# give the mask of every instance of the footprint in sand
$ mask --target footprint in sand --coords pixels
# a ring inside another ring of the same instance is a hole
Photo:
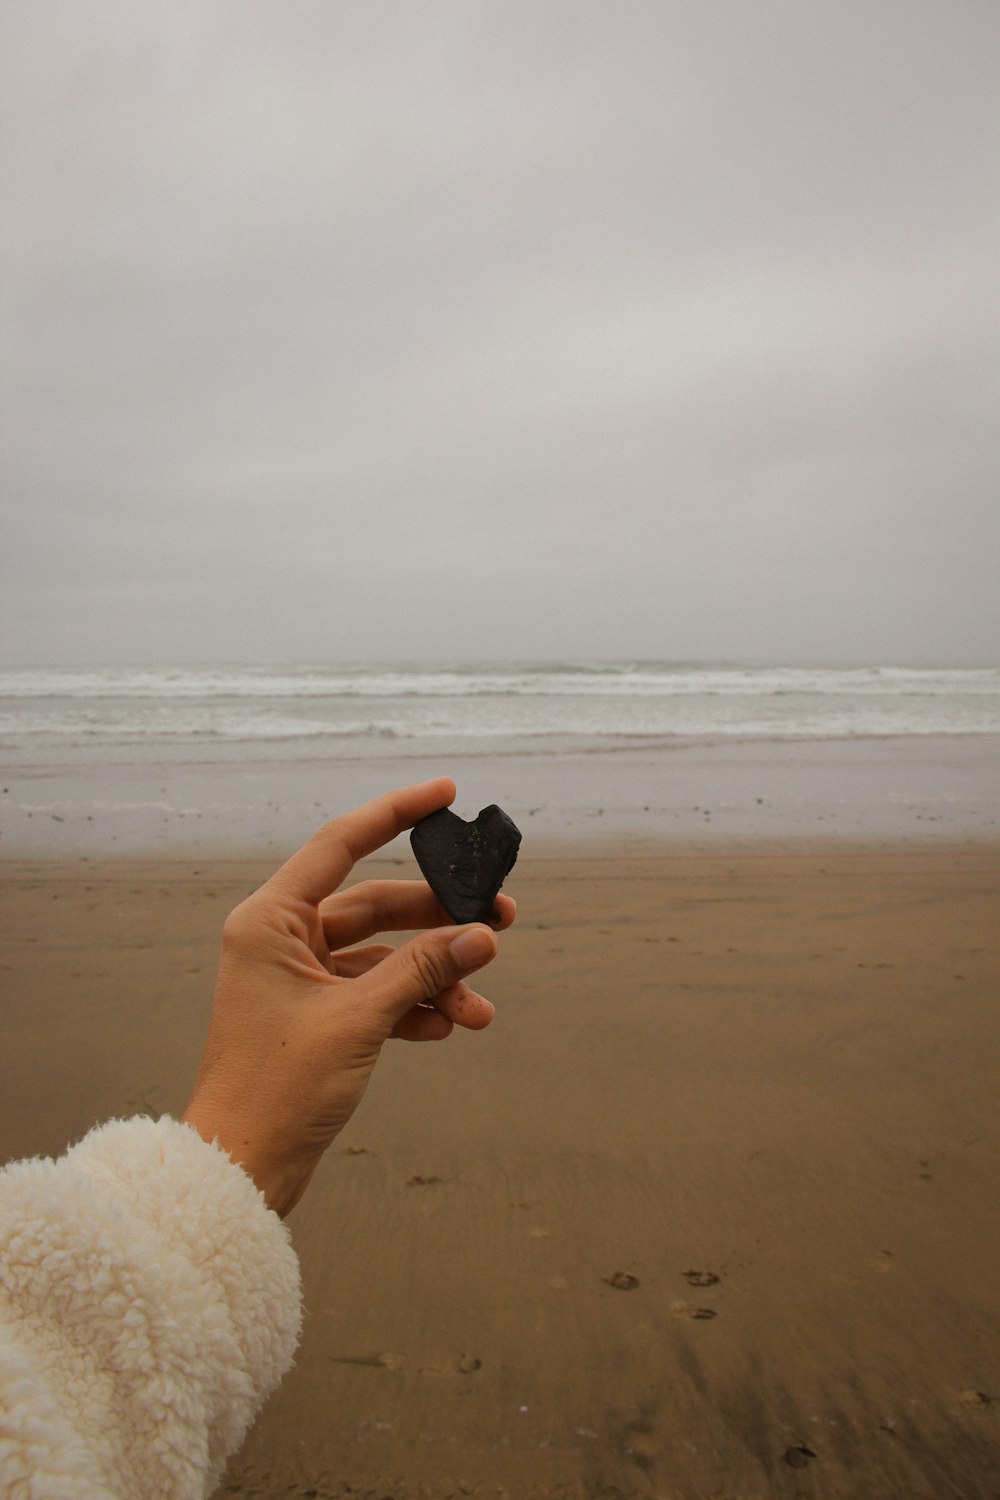
[[[817,1456],[816,1452],[804,1444],[789,1446],[782,1455],[784,1462],[793,1468],[800,1469],[804,1468]]]
[[[674,1318],[680,1320],[693,1320],[706,1321],[714,1319],[717,1315],[716,1309],[700,1306],[694,1306],[682,1299],[676,1299],[670,1303],[670,1315]]]
[[[970,1409],[981,1410],[993,1404],[994,1398],[985,1392],[977,1390],[966,1390],[959,1394],[959,1402]]]
[[[601,1279],[614,1289],[625,1291],[636,1289],[640,1284],[639,1279],[630,1273],[622,1271],[616,1271]]]
[[[434,1185],[439,1183],[443,1180],[437,1175],[427,1175],[415,1174],[406,1180],[404,1185],[409,1186],[425,1186]]]
[[[682,1273],[690,1285],[704,1287],[719,1284],[720,1277],[711,1271],[690,1269]]]

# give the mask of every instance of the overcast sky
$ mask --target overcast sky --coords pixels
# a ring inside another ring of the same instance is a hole
[[[1000,6],[991,0],[429,0],[5,0],[0,8],[2,105],[3,503],[2,660],[10,665],[55,662],[623,656],[991,662],[1000,655]]]

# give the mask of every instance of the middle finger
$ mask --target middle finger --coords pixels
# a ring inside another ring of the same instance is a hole
[[[328,897],[319,908],[328,945],[332,949],[363,941],[379,932],[416,931],[438,926],[454,925],[454,921],[423,881],[394,881],[368,880]],[[513,922],[517,906],[511,897],[498,895],[494,904],[496,915],[487,925],[502,931]]]

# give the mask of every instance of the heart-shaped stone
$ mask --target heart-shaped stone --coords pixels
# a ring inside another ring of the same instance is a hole
[[[494,804],[482,809],[474,821],[467,822],[447,808],[441,809],[420,820],[411,831],[410,842],[418,864],[433,893],[456,923],[489,921],[493,915],[493,902],[503,882],[516,860],[521,840],[521,833],[508,815]]]

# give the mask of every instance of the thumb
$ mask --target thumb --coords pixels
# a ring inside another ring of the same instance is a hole
[[[441,928],[425,931],[396,950],[375,966],[357,983],[365,988],[367,1002],[379,1012],[390,1029],[416,1004],[430,1001],[461,979],[490,962],[497,953],[498,941],[494,932],[484,925],[475,924],[460,928]]]

